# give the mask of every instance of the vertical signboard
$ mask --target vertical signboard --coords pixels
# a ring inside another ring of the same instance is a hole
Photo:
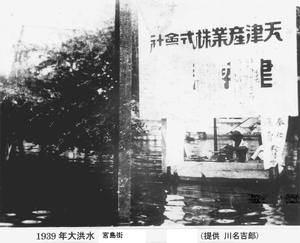
[[[284,149],[287,130],[288,124],[288,117],[261,117],[262,135],[262,139],[264,154],[264,169],[268,169],[277,165],[282,166],[284,161],[282,154]]]

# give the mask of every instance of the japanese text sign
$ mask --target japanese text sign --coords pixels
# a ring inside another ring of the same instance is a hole
[[[297,92],[295,7],[286,3],[280,4],[269,4],[256,1],[247,2],[227,1],[186,1],[149,1],[139,1],[139,9],[140,91],[140,97],[141,117],[156,119],[172,116],[198,118],[204,115],[213,117],[230,116],[257,116],[261,114],[274,115],[297,115]]]
[[[277,165],[282,166],[284,161],[282,154],[284,149],[287,130],[288,124],[288,117],[267,117],[261,116],[262,136],[262,141],[264,153],[264,169],[268,169]]]

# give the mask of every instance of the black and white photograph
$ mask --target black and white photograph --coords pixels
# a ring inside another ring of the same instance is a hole
[[[0,0],[0,153],[0,233],[10,229],[52,229],[60,227],[94,229],[110,227],[115,230],[124,228],[144,229],[214,229],[214,232],[199,232],[198,241],[223,241],[255,240],[259,238],[256,228],[291,227],[296,230],[300,223],[300,113],[300,5],[296,1],[170,0]],[[44,235],[40,230],[35,235],[35,241],[70,242],[69,234]],[[224,227],[239,228],[238,233],[224,231]],[[77,233],[77,243],[89,236]],[[98,236],[105,238],[110,237],[109,231]],[[123,238],[121,230],[113,238]],[[142,242],[164,242],[150,240]]]

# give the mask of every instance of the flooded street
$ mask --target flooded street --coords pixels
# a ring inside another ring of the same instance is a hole
[[[0,25],[4,38],[0,50],[0,172],[0,228],[53,227],[139,227],[170,228],[196,226],[263,226],[300,226],[300,38],[300,8],[294,1],[273,4],[248,1],[246,6],[232,1],[215,2],[170,0],[166,1],[94,0],[87,2],[80,0],[59,2],[55,0],[40,4],[35,0],[29,0],[21,4],[21,0],[6,1],[1,6],[4,25]],[[121,230],[116,237],[115,232],[103,232],[102,238],[122,238]]]
[[[131,219],[130,226],[148,226],[177,227],[201,225],[300,225],[299,180],[296,173],[297,165],[295,150],[291,149],[290,156],[287,156],[285,176],[280,179],[280,184],[274,186],[267,183],[243,181],[226,180],[218,181],[210,180],[199,182],[175,181],[162,174],[161,159],[161,146],[160,141],[140,141],[137,147],[142,148],[136,153],[132,168],[132,190]],[[105,157],[102,162],[96,161],[87,162],[63,159],[57,160],[35,156],[20,160],[9,161],[3,168],[3,185],[1,196],[0,227],[7,227],[98,226],[105,226],[118,225],[115,215],[112,188],[112,157]]]
[[[9,161],[3,168],[4,175],[2,180],[3,184],[1,195],[1,205],[0,226],[7,226],[22,227],[45,226],[99,226],[116,224],[113,208],[112,199],[112,175],[105,166],[105,162],[101,163],[75,161],[63,159],[51,159],[38,156],[34,156],[19,160]]]
[[[249,185],[246,183],[239,185],[233,184],[201,185],[197,185],[189,183],[180,184],[176,195],[168,195],[166,199],[168,203],[165,207],[165,215],[167,218],[162,226],[203,225],[299,225],[299,201],[287,202],[285,196],[285,192],[277,193],[272,192],[266,188],[262,188],[261,186]]]
[[[298,169],[297,164],[296,150],[291,145],[287,144],[286,149],[286,169],[285,174],[281,177],[278,185],[266,182],[235,180],[210,180],[199,182],[182,181],[174,183],[166,181],[162,178],[155,178],[155,172],[159,158],[160,144],[158,140],[157,142],[147,143],[148,147],[144,145],[148,163],[147,170],[137,181],[135,185],[140,185],[136,188],[135,200],[139,201],[138,205],[133,218],[133,225],[159,225],[163,227],[177,227],[199,225],[300,225],[299,181],[296,170]],[[190,151],[199,151],[199,145],[205,141],[190,143]],[[208,153],[209,147],[212,143],[209,140],[205,147]],[[159,179],[163,182],[158,183]],[[252,142],[255,145],[257,141]],[[140,194],[140,198],[136,196]]]

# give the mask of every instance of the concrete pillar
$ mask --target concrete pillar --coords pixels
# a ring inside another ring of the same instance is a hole
[[[118,214],[119,222],[127,224],[130,222],[131,196],[131,176],[132,156],[132,152],[131,148],[132,144],[131,117],[132,84],[132,37],[133,29],[132,25],[131,0],[116,0],[116,27],[117,49],[119,52],[119,123],[118,148],[117,163],[114,164],[115,168],[115,174],[117,174],[118,210]]]

